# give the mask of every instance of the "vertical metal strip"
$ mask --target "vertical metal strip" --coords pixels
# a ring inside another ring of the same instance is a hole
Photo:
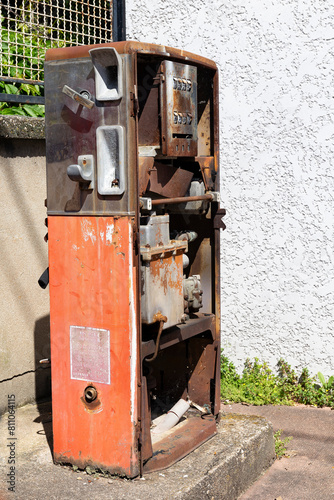
[[[112,30],[112,42],[125,41],[126,39],[126,19],[125,4],[125,0],[113,0],[113,7]]]

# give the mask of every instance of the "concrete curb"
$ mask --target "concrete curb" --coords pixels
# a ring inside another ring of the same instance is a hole
[[[211,499],[232,500],[238,498],[273,462],[275,458],[274,443],[272,425],[262,418],[244,419],[242,415],[222,413],[218,435],[201,448],[199,457],[195,459],[195,455],[187,457],[193,468],[198,468],[197,480],[174,497],[185,500]]]
[[[141,500],[167,500],[172,499],[185,500],[206,499],[235,500],[271,465],[274,459],[274,443],[272,426],[262,417],[222,413],[217,435],[212,438],[186,457],[166,470],[149,474],[141,478],[130,480],[113,477],[103,477],[81,471],[75,471],[69,467],[57,466],[53,464],[49,444],[52,439],[50,404],[42,404],[39,409],[34,405],[28,405],[16,410],[17,435],[17,473],[15,495],[7,491],[6,478],[8,466],[6,459],[7,420],[4,414],[0,422],[0,496],[1,500],[9,498],[41,500],[45,498],[52,500],[114,499]]]

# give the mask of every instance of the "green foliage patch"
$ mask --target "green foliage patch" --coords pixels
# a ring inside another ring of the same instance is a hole
[[[243,402],[255,405],[264,405],[268,404],[279,405],[292,405],[296,403],[301,403],[321,407],[325,406],[334,407],[334,377],[329,377],[327,382],[324,377],[319,371],[318,376],[319,384],[316,377],[311,377],[306,367],[303,369],[299,377],[287,362],[281,358],[277,364],[279,374],[275,375],[265,362],[260,362],[257,357],[252,362],[249,358],[245,362],[242,375],[238,374],[234,365],[222,352],[221,361],[221,395],[224,402]]]
[[[47,48],[51,48],[51,41],[39,38],[37,35],[31,35],[27,30],[26,24],[22,23],[18,25],[19,32],[16,33],[8,29],[5,25],[5,20],[1,16],[1,29],[0,46],[3,75],[11,78],[32,80],[43,79],[43,67],[45,52]],[[43,117],[45,113],[43,105],[35,104],[16,104],[0,101],[0,115],[14,115],[36,117]],[[8,83],[4,81],[0,81],[0,93],[22,95],[43,96],[43,86],[26,83]]]

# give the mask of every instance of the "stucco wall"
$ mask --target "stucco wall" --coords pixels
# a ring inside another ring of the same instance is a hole
[[[50,391],[50,368],[40,368],[39,360],[50,356],[49,347],[49,309],[48,290],[42,290],[36,281],[47,266],[47,246],[43,239],[47,230],[43,223],[47,213],[43,203],[46,196],[45,175],[45,140],[17,139],[0,137],[0,184],[1,188],[0,205],[0,290],[0,413],[7,409],[7,394],[15,394],[16,405],[21,405],[38,397],[46,396]]]
[[[222,236],[222,338],[225,351],[241,370],[246,356],[268,360],[273,367],[281,355],[297,369],[307,365],[313,374],[319,370],[328,375],[334,371],[333,313],[334,271],[333,216],[334,98],[333,88],[334,16],[330,3],[318,0],[265,0],[197,1],[127,0],[127,38],[175,46],[215,59],[220,68],[220,107],[222,200],[228,214],[226,218],[227,229]]]

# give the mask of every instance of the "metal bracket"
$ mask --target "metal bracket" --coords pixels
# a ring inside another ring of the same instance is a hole
[[[152,209],[152,198],[140,197],[139,201],[140,203],[140,207],[141,209],[151,211]]]
[[[226,226],[224,222],[223,223],[223,218],[226,214],[226,209],[218,209],[215,214],[214,217],[214,221],[213,226],[214,224],[214,229],[221,229],[225,230],[226,228]]]
[[[207,191],[206,194],[208,194],[212,196],[212,202],[218,202],[216,203],[220,202],[220,194],[219,192],[211,191]]]

